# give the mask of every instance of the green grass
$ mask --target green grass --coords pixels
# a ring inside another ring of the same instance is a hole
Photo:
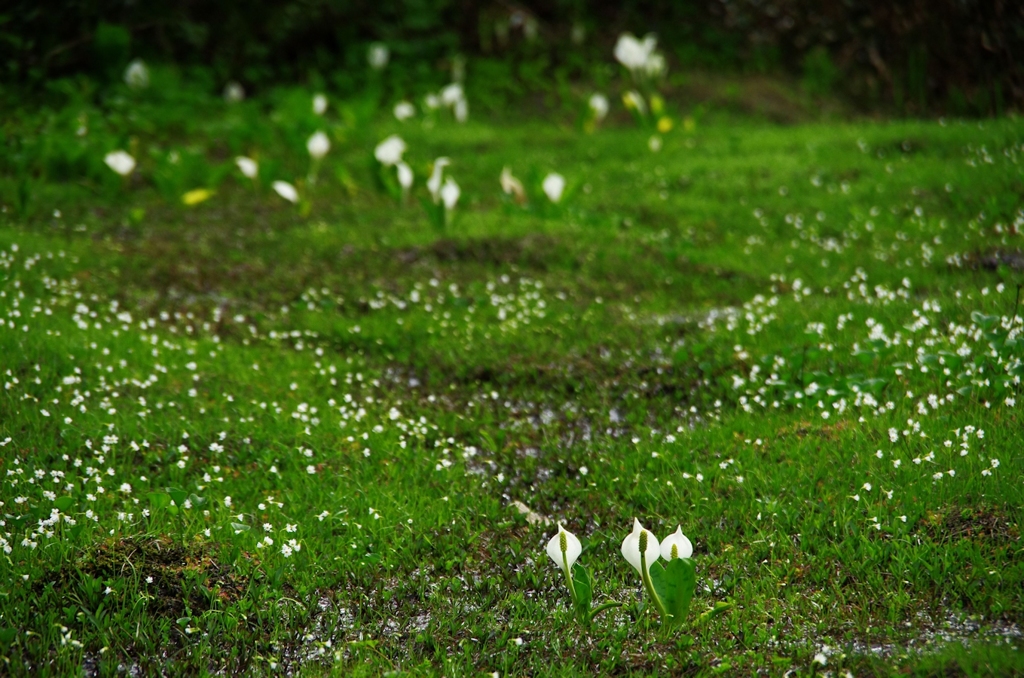
[[[647,150],[648,133],[618,122],[589,136],[554,122],[400,123],[340,116],[327,123],[335,142],[302,211],[231,172],[233,154],[254,152],[280,179],[305,175],[304,137],[254,104],[243,114],[211,112],[173,125],[131,129],[141,172],[123,186],[104,168],[58,176],[55,163],[0,178],[7,200],[0,233],[0,503],[0,655],[5,673],[238,673],[469,675],[723,674],[1009,675],[1023,672],[1024,558],[1020,536],[1024,458],[1020,286],[1024,279],[1024,127],[1019,120],[832,123],[781,127],[750,119],[708,116],[691,133],[676,129],[658,154]],[[722,617],[665,638],[639,602],[640,582],[618,551],[636,516],[662,538],[680,525],[695,545],[698,588],[691,618],[720,600],[736,606]],[[402,203],[377,190],[369,158],[376,142],[395,131],[405,138],[420,192],[432,158],[445,154],[464,193],[451,226],[435,231],[414,198]],[[597,578],[597,599],[626,602],[583,631],[575,624],[560,574],[543,552],[557,521],[590,543],[581,560]],[[519,207],[501,196],[497,176],[506,164],[523,180],[558,170],[574,190],[565,205]],[[168,150],[189,147],[221,172],[159,186],[152,180]],[[73,132],[18,120],[23,148],[73,143]],[[180,205],[176,191],[215,185],[216,197],[191,209]],[[530,524],[512,502],[522,502],[552,523]]]

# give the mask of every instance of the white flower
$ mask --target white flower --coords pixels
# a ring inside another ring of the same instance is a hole
[[[381,163],[386,166],[395,165],[401,161],[406,148],[405,142],[398,135],[391,135],[377,145],[374,152],[375,158]]]
[[[403,162],[400,162],[396,165],[398,181],[403,190],[407,191],[412,186],[414,178],[413,172],[409,165]]]
[[[325,113],[328,106],[328,98],[322,93],[318,93],[313,97],[312,104],[312,110],[317,115],[322,115]]]
[[[500,176],[500,184],[503,192],[514,197],[519,201],[525,200],[525,191],[523,185],[517,178],[512,175],[510,168],[504,167]]]
[[[407,101],[401,101],[396,104],[393,110],[394,117],[400,121],[404,121],[415,116],[415,108],[413,104]]]
[[[652,135],[648,141],[648,145],[649,149],[653,152],[657,152],[661,150],[662,146],[662,140],[660,136],[656,135]],[[825,412],[823,416],[829,413]]]
[[[465,123],[468,118],[468,102],[463,98],[456,102],[453,108],[453,112],[456,119],[459,123]]]
[[[136,165],[135,159],[129,154],[122,150],[117,150],[106,154],[104,161],[112,170],[122,176],[127,176],[133,171]]]
[[[427,182],[427,187],[435,203],[440,199],[440,193],[442,182],[442,174],[444,167],[450,164],[450,160],[446,157],[439,157],[434,161],[432,172]]]
[[[623,33],[619,38],[614,49],[614,57],[630,71],[637,71],[644,68],[656,46],[656,38],[652,35],[646,36],[642,42],[630,33]]]
[[[621,551],[626,560],[643,576],[645,576],[641,569],[641,553],[640,549],[641,535],[645,534],[646,547],[643,554],[648,570],[660,555],[660,546],[656,537],[639,523],[638,519],[634,519],[633,531],[622,541]]]
[[[542,183],[543,190],[551,202],[556,203],[560,201],[566,185],[566,181],[562,175],[555,173],[549,173],[544,179]]]
[[[607,97],[600,93],[595,93],[591,95],[588,103],[589,107],[593,113],[596,120],[599,121],[603,120],[606,116],[609,110],[609,103]]]
[[[297,203],[299,198],[296,188],[290,183],[282,181],[274,181],[272,187],[275,192],[283,198],[293,203]]]
[[[546,552],[559,568],[563,570],[567,575],[571,573],[572,567],[582,552],[582,545],[577,537],[564,529],[559,522],[557,534],[547,543]]]
[[[451,177],[447,177],[440,191],[440,197],[445,206],[446,210],[452,210],[458,201],[461,193],[459,186]]]
[[[660,547],[660,551],[662,558],[669,561],[675,558],[680,558],[684,559],[692,557],[693,549],[691,542],[681,531],[681,526],[677,526],[677,531],[661,542]]]
[[[653,51],[648,57],[642,68],[643,72],[650,78],[656,78],[664,74],[667,69],[666,63],[663,55]]]
[[[435,94],[428,94],[424,99],[424,104],[428,109],[435,110],[440,107],[440,101],[439,97]]]
[[[318,160],[322,159],[330,149],[330,142],[326,134],[321,131],[318,131],[311,136],[307,142],[307,149],[313,159]]]
[[[126,69],[124,75],[124,81],[131,89],[142,89],[149,85],[150,78],[148,69],[142,60],[136,59],[131,62]]]
[[[446,106],[455,106],[460,100],[464,100],[464,92],[460,83],[452,83],[441,90],[440,97],[440,102]]]
[[[367,59],[370,66],[375,70],[381,70],[387,65],[390,55],[389,49],[385,44],[377,42],[370,45],[367,55]]]
[[[647,55],[643,48],[642,44],[636,37],[629,33],[624,33],[619,37],[614,49],[614,55],[617,60],[627,68],[631,70],[640,69],[646,60]]]
[[[245,92],[243,86],[236,81],[230,81],[225,86],[223,93],[224,100],[229,103],[236,103],[245,99]]]
[[[249,179],[255,179],[258,174],[258,163],[253,159],[243,156],[238,156],[235,160],[236,164],[241,172]]]
[[[642,96],[637,91],[632,90],[627,92],[623,96],[623,102],[626,107],[632,109],[636,109],[640,115],[646,115],[646,104]]]

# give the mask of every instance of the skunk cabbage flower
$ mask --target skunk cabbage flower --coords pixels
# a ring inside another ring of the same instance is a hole
[[[693,548],[691,542],[681,531],[681,526],[677,526],[677,531],[667,537],[661,542],[660,547],[661,557],[667,561],[670,561],[677,558],[684,559],[690,558],[693,552]]]
[[[390,57],[390,53],[388,47],[382,43],[378,42],[370,44],[367,55],[367,59],[370,66],[375,70],[382,70],[387,64]]]
[[[512,175],[510,168],[504,167],[500,176],[500,183],[502,190],[505,194],[513,196],[519,202],[525,201],[525,191],[521,181]]]
[[[243,156],[238,156],[235,160],[237,166],[242,173],[249,179],[255,179],[258,174],[258,165],[256,161],[250,158]]]
[[[189,191],[182,196],[182,202],[187,206],[193,206],[202,202],[208,199],[214,195],[214,192],[208,189],[202,188]]]
[[[113,171],[122,176],[128,176],[134,169],[136,165],[135,159],[129,154],[122,150],[116,150],[105,155],[104,161]]]
[[[439,157],[434,161],[432,172],[427,182],[427,187],[435,203],[439,201],[442,184],[442,177],[443,169],[450,164],[450,160],[446,157]]]
[[[600,93],[593,93],[588,102],[589,107],[593,114],[595,120],[599,122],[605,118],[609,110],[609,103],[607,97]]]
[[[637,92],[632,90],[625,93],[622,98],[623,102],[627,109],[636,110],[641,115],[645,115],[647,110],[645,101],[642,96]]]
[[[643,75],[650,78],[661,76],[666,70],[666,63],[663,55],[655,51],[657,44],[657,38],[652,34],[647,35],[643,40],[639,40],[630,33],[624,33],[618,39],[614,52],[616,59],[635,75]]]
[[[630,33],[624,33],[619,37],[614,50],[614,56],[621,64],[631,71],[637,71],[643,67],[655,45],[647,42],[638,40],[635,36]]]
[[[447,177],[443,186],[441,187],[440,194],[441,199],[446,209],[450,211],[454,208],[461,194],[459,186],[451,177]]]
[[[456,82],[449,85],[442,89],[440,96],[440,101],[443,105],[450,106],[455,106],[457,102],[465,98],[462,86]]]
[[[544,179],[542,183],[542,189],[552,203],[559,203],[566,185],[566,181],[562,175],[555,173],[549,173]]]
[[[272,185],[273,190],[279,195],[286,200],[293,203],[297,203],[299,198],[296,188],[290,183],[282,181],[274,181]]]
[[[124,75],[124,81],[131,89],[142,89],[148,86],[150,81],[149,71],[144,62],[140,59],[136,59],[131,62],[126,69]]]
[[[223,93],[224,100],[229,103],[238,103],[245,99],[245,92],[243,86],[236,81],[230,81],[225,86]]]
[[[412,103],[405,101],[401,101],[394,106],[393,113],[395,118],[400,121],[404,121],[415,116],[415,108]]]
[[[386,166],[395,165],[401,161],[406,148],[405,142],[398,135],[391,135],[377,145],[374,152],[375,158],[382,164]]]
[[[644,563],[648,570],[659,557],[660,553],[660,547],[657,538],[642,526],[635,517],[632,532],[622,541],[621,552],[624,557],[642,576],[647,575],[642,569],[642,554]],[[641,554],[641,543],[645,548]]]
[[[311,136],[307,142],[307,148],[311,156],[315,160],[319,160],[323,158],[330,149],[330,143],[326,134],[321,131],[318,131]]]
[[[650,78],[656,78],[662,76],[667,70],[666,62],[663,55],[653,51],[648,57],[642,68],[645,75]]]
[[[573,565],[582,553],[582,545],[577,537],[563,528],[559,522],[558,533],[547,543],[546,552],[559,568],[568,575],[571,573]]]
[[[465,123],[468,118],[468,103],[466,99],[462,98],[455,103],[453,107],[454,118],[460,123]]]
[[[412,186],[414,178],[413,172],[409,165],[403,162],[399,162],[396,166],[398,182],[404,191],[408,191]]]
[[[328,105],[328,99],[323,93],[318,93],[313,97],[312,104],[312,110],[317,115],[322,115],[326,112]]]

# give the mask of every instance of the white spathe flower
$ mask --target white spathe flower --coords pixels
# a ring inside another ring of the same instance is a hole
[[[664,56],[657,52],[652,52],[648,57],[642,68],[645,75],[650,78],[656,78],[661,76],[667,71],[667,65]]]
[[[504,167],[500,176],[500,184],[503,192],[514,197],[518,200],[525,200],[525,190],[520,180],[513,176],[509,167]]]
[[[641,115],[645,115],[647,110],[646,104],[643,97],[639,93],[633,90],[626,92],[623,96],[623,103],[627,108],[634,109]]]
[[[382,70],[387,64],[390,57],[390,53],[388,48],[385,44],[377,42],[370,45],[368,50],[367,57],[368,62],[371,67],[376,70]]]
[[[396,104],[393,110],[394,117],[400,121],[404,121],[415,116],[415,108],[413,104],[407,101],[401,101]]]
[[[619,37],[615,49],[615,58],[635,75],[642,74],[651,78],[661,76],[666,71],[666,63],[663,55],[655,51],[657,44],[657,38],[652,34],[647,35],[643,40],[639,40],[630,33],[624,33]]]
[[[642,561],[640,547],[641,535],[646,532],[646,547],[643,554],[648,570],[651,566],[660,556],[660,546],[656,537],[642,526],[635,517],[632,532],[622,541],[621,552],[625,559],[644,577],[641,567]]]
[[[648,141],[648,145],[649,149],[653,152],[658,152],[661,150],[663,142],[661,137],[657,135],[652,135]]]
[[[131,89],[142,89],[148,86],[150,81],[150,76],[148,68],[141,59],[135,59],[127,67],[124,74],[124,81]]]
[[[590,108],[593,113],[594,117],[597,121],[603,120],[606,116],[609,110],[609,102],[606,96],[600,93],[595,93],[591,95],[588,103]]]
[[[428,94],[424,99],[425,106],[431,110],[435,110],[439,108],[441,103],[438,95],[434,94]]]
[[[434,162],[431,175],[428,179],[427,183],[427,187],[435,203],[440,199],[440,192],[442,185],[442,177],[443,169],[450,164],[450,160],[446,157],[439,157]]]
[[[446,106],[455,106],[457,102],[465,98],[463,89],[460,83],[455,82],[442,89],[440,95],[440,102]]]
[[[466,99],[462,98],[455,103],[453,107],[454,118],[460,123],[465,123],[468,118],[468,103]]]
[[[317,115],[322,115],[326,112],[328,105],[328,98],[322,93],[318,93],[313,97],[312,104],[312,110]]]
[[[311,136],[307,142],[307,149],[313,159],[318,160],[322,159],[330,149],[330,142],[326,134],[321,131],[317,131]]]
[[[571,571],[574,564],[582,552],[582,546],[580,541],[576,536],[569,532],[559,523],[557,533],[549,541],[546,548],[546,552],[559,568],[568,575]]]
[[[238,156],[235,160],[237,166],[242,173],[249,179],[255,179],[258,174],[258,163],[254,160],[248,157],[242,156]]]
[[[104,161],[110,169],[122,176],[128,176],[134,169],[136,165],[135,159],[129,154],[122,150],[116,150],[109,153],[104,157]]]
[[[224,100],[229,103],[238,103],[245,99],[245,92],[243,86],[236,81],[230,81],[225,86],[223,93]]]
[[[656,40],[650,35],[642,41],[638,40],[632,33],[623,33],[618,39],[614,51],[615,58],[630,71],[636,71],[643,68],[656,44]]]
[[[403,162],[399,162],[396,166],[398,182],[404,191],[410,189],[413,183],[414,179],[413,171],[409,165]]]
[[[555,203],[559,202],[566,186],[566,181],[564,177],[557,173],[549,173],[544,179],[542,183],[542,188],[545,193],[551,202]]]
[[[660,545],[660,552],[662,558],[669,561],[675,558],[685,559],[692,557],[693,549],[691,542],[681,531],[681,526],[677,526],[677,531],[665,538]]]
[[[299,198],[296,188],[290,183],[283,181],[274,181],[272,187],[275,192],[283,198],[293,203],[297,203]]]
[[[398,135],[391,135],[378,144],[374,152],[375,158],[381,163],[386,166],[394,165],[400,162],[406,149],[406,144]]]
[[[446,210],[452,210],[456,205],[461,194],[460,187],[451,177],[447,177],[444,184],[441,188],[440,192],[440,196]]]

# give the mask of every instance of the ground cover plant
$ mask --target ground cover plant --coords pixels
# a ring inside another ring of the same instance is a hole
[[[337,100],[298,88],[240,102],[202,96],[155,68],[144,91],[125,86],[99,102],[87,97],[7,119],[0,240],[0,654],[4,674],[225,673],[472,675],[672,674],[1007,675],[1021,672],[1024,559],[1021,542],[1024,225],[1024,129],[1018,119],[808,123],[790,127],[661,101],[647,89],[629,111],[609,92],[603,106],[581,92],[579,119],[459,118],[460,91],[437,92],[435,101]],[[694,573],[692,602],[636,564],[657,537],[665,567]]]

